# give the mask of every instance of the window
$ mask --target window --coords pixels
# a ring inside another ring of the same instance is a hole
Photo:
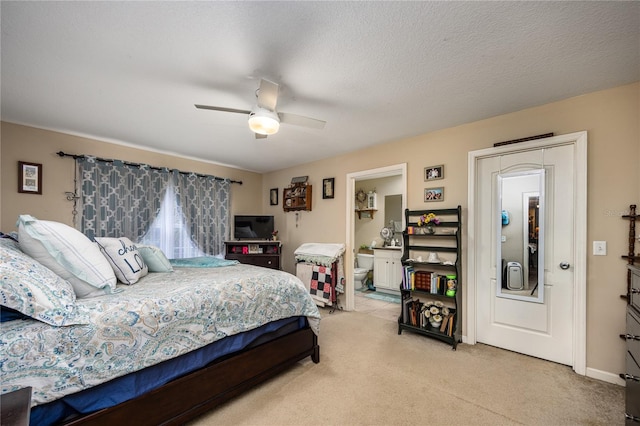
[[[211,176],[152,167],[144,164],[131,164],[116,160],[107,160],[86,156],[77,160],[82,198],[81,230],[91,239],[96,236],[105,237],[125,236],[138,243],[148,243],[158,246],[171,258],[194,257],[204,255],[221,255],[224,251],[224,242],[229,236],[230,180]]]
[[[139,243],[157,246],[165,253],[168,258],[183,258],[205,256],[205,255],[192,240],[187,227],[184,222],[177,203],[174,186],[170,185],[167,189],[166,193],[161,205],[160,211],[147,232]]]

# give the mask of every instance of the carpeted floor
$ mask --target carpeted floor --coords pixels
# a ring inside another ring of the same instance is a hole
[[[226,425],[408,425],[421,423],[455,425],[624,425],[624,388],[577,375],[569,367],[479,344],[473,346],[460,343],[456,352],[447,344],[408,332],[398,335],[395,322],[358,312],[341,311],[328,314],[324,310],[320,335],[321,361],[317,365],[306,359],[279,376],[192,422],[191,426]]]

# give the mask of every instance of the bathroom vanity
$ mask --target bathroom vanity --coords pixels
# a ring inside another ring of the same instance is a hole
[[[374,249],[374,263],[373,267],[374,279],[374,285],[378,291],[399,294],[399,286],[402,280],[402,261],[401,263],[402,252],[401,247],[385,247]]]

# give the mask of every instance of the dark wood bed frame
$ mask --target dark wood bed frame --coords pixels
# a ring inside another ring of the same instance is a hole
[[[319,348],[317,337],[308,326],[307,327],[258,346],[235,353],[134,399],[69,421],[67,425],[103,425],[125,424],[148,425],[178,425],[195,418],[249,389],[271,378],[309,355],[315,364],[319,362]]]

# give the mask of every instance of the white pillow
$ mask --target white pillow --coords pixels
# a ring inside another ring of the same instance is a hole
[[[138,245],[137,248],[144,261],[147,265],[150,272],[172,272],[173,268],[166,256],[161,249],[155,246],[149,245]]]
[[[44,265],[62,278],[69,281],[75,290],[76,297],[81,298],[91,297],[113,293],[117,282],[115,275],[109,263],[100,251],[99,247],[80,232],[69,226],[58,222],[39,220],[29,215],[20,215],[18,221],[19,245],[21,250]]]
[[[108,260],[111,265],[116,276],[120,282],[129,285],[136,283],[142,277],[148,274],[148,268],[137,248],[128,238],[124,237],[119,238],[97,237],[95,239],[103,254]]]
[[[73,288],[69,283],[41,264],[25,254],[17,248],[2,244],[0,248],[0,305],[10,308],[30,317],[54,326],[62,326],[76,324],[87,324],[87,319],[77,311],[75,304],[76,297]]]

